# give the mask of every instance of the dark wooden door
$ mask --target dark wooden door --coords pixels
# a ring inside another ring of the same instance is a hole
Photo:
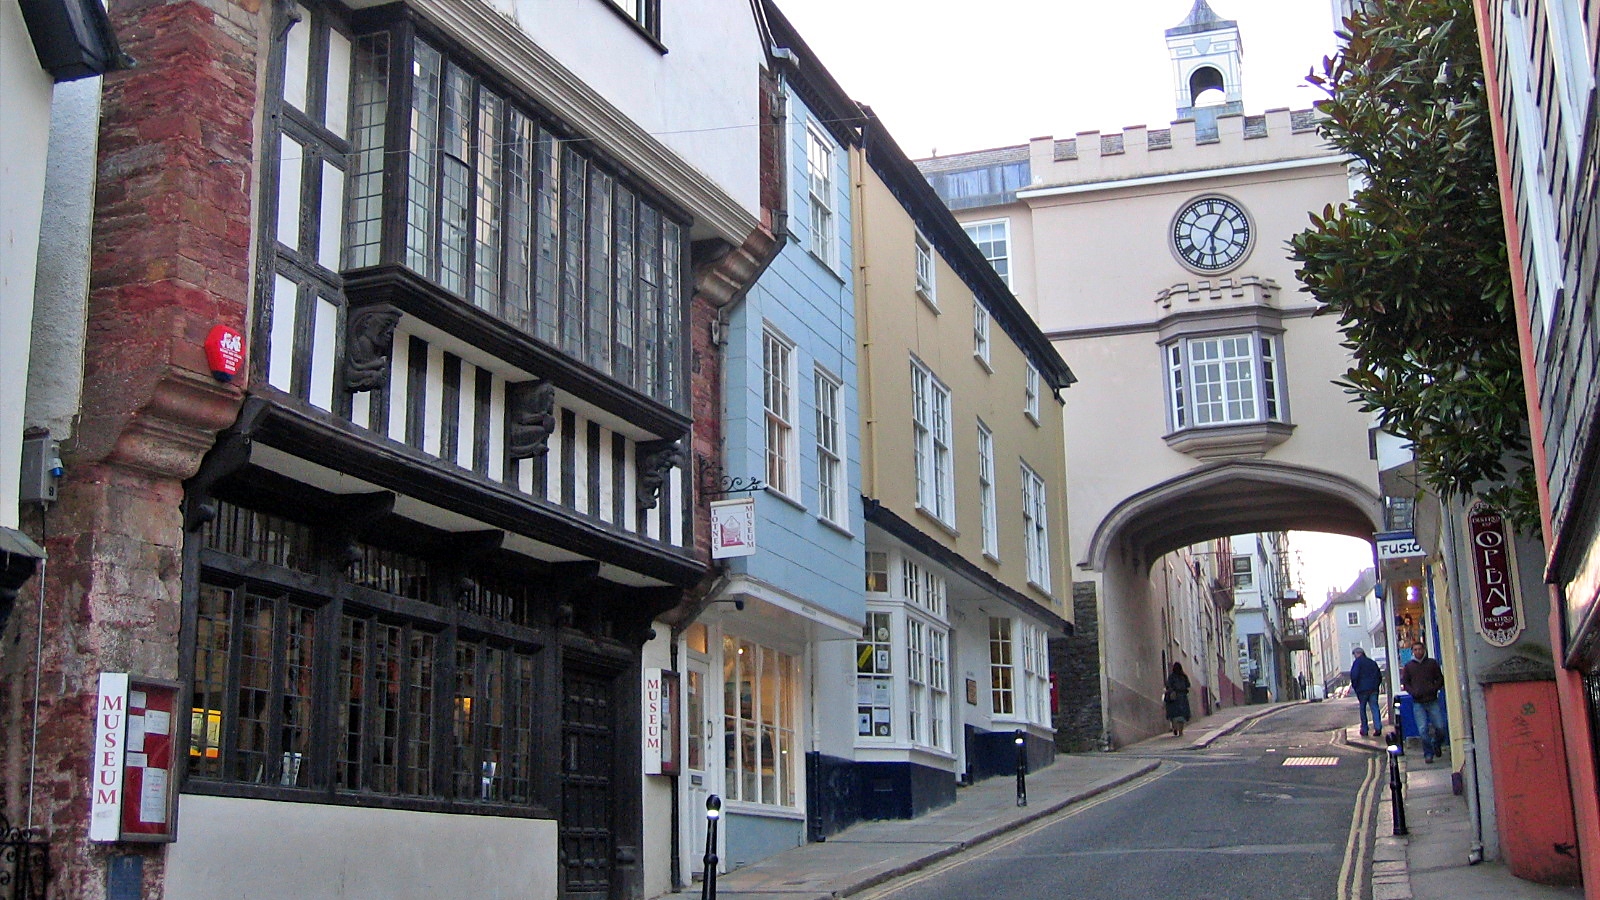
[[[561,856],[564,900],[611,900],[615,883],[614,802],[615,731],[614,680],[613,675],[568,665],[563,677]]]

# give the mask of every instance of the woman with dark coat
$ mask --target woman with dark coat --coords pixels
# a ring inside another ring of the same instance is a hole
[[[1189,700],[1190,682],[1179,662],[1173,662],[1165,683],[1165,692],[1164,697],[1166,717],[1169,721],[1173,736],[1182,737],[1186,723],[1191,716]]]

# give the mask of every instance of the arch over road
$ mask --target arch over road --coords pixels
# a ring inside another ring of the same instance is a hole
[[[1137,492],[1113,507],[1096,528],[1080,567],[1100,572],[1102,595],[1099,611],[1105,725],[1112,745],[1121,746],[1160,732],[1165,727],[1160,699],[1167,631],[1160,607],[1151,598],[1151,566],[1165,553],[1215,538],[1246,533],[1296,530],[1340,533],[1370,540],[1381,524],[1381,500],[1376,493],[1348,477],[1303,466],[1264,460],[1233,460],[1210,463]]]
[[[1113,507],[1096,529],[1079,567],[1103,572],[1113,550],[1121,549],[1131,559],[1150,563],[1169,551],[1213,538],[1259,531],[1294,530],[1328,532],[1368,539],[1382,526],[1382,505],[1376,492],[1346,477],[1301,466],[1265,460],[1231,460],[1205,465],[1136,493]]]

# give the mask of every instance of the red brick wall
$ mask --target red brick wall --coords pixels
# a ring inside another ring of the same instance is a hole
[[[46,569],[29,584],[0,646],[0,799],[16,824],[25,821],[32,745],[33,822],[47,831],[56,875],[50,896],[94,900],[104,896],[105,860],[111,853],[145,855],[145,898],[161,897],[162,845],[89,845],[86,840],[93,695],[99,671],[127,671],[168,680],[177,678],[182,582],[181,482],[193,473],[214,435],[235,417],[242,385],[220,385],[209,377],[201,343],[218,322],[244,329],[249,299],[259,34],[266,34],[261,0],[111,0],[110,11],[118,39],[138,66],[105,79],[81,421],[63,450],[67,466],[58,501],[44,516],[32,509],[25,524],[49,552]],[[37,590],[46,598],[42,652],[35,658]],[[40,696],[36,729],[32,699],[35,676]]]

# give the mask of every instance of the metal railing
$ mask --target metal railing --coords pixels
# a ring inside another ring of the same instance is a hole
[[[52,874],[49,857],[49,844],[35,829],[13,828],[4,814],[0,812],[0,900],[44,900]]]

